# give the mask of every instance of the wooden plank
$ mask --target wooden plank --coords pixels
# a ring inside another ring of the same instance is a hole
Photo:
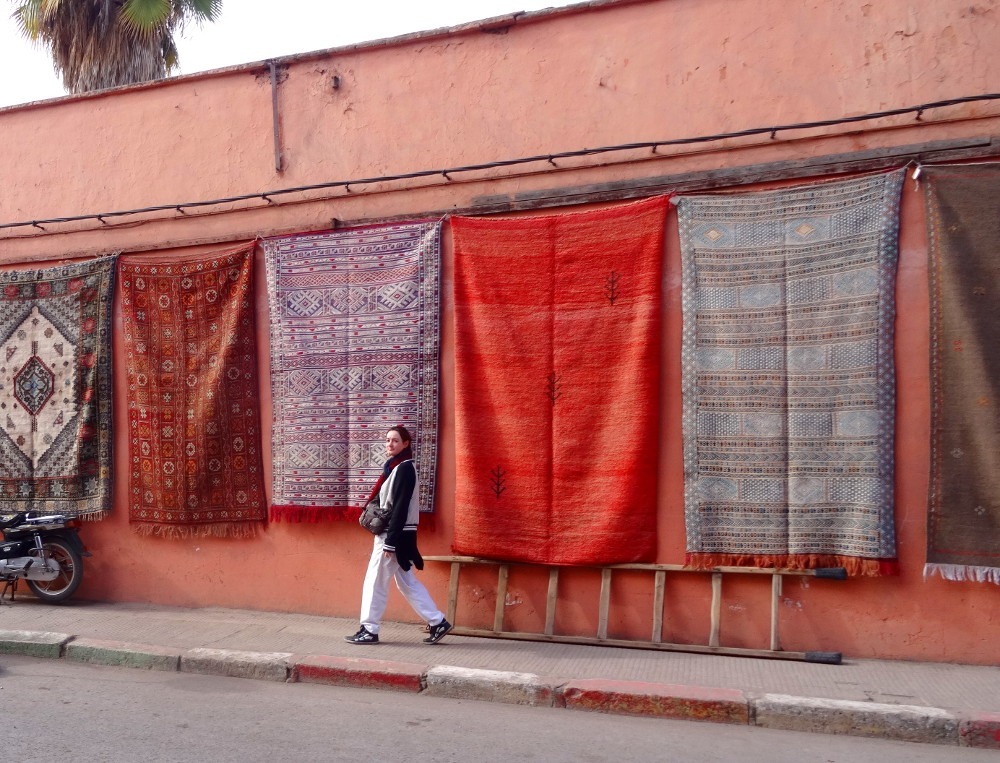
[[[447,619],[452,623],[456,622],[457,603],[459,591],[459,580],[461,563],[456,561],[451,564],[449,587]]]
[[[712,574],[712,593],[710,617],[710,628],[709,647],[718,647],[721,621],[721,601],[722,573],[716,572]]]
[[[662,570],[656,570],[654,579],[653,627],[651,639],[653,643],[662,643],[663,621],[663,612],[665,593],[665,582],[666,572]]]
[[[549,571],[549,578],[546,605],[545,627],[544,634],[551,636],[554,632],[554,626],[558,596],[559,567],[551,567]]]
[[[773,574],[771,581],[771,600],[770,623],[770,650],[780,650],[780,645],[778,629],[778,617],[780,602],[782,591],[782,574]]]
[[[582,636],[544,635],[531,633],[508,631],[501,634],[491,630],[461,627],[455,627],[449,635],[508,639],[513,640],[537,642],[575,644],[663,651],[670,651],[703,654],[714,654],[805,661],[809,653],[733,647],[715,647],[693,644],[657,643],[616,639],[604,639]]]
[[[601,583],[598,630],[597,636],[599,640],[607,639],[611,588],[612,569],[607,568],[603,568],[601,572]]]
[[[581,568],[623,570],[679,572],[697,574],[709,574],[715,572],[742,574],[771,575],[777,573],[784,575],[805,576],[816,576],[816,570],[804,569],[770,568],[726,566],[720,566],[707,569],[697,569],[677,564],[624,563],[609,565],[580,565]],[[497,565],[504,563],[498,560],[466,556],[444,555],[431,555],[422,557],[427,561],[444,562],[448,563],[458,561],[466,564]],[[541,563],[518,562],[518,566],[550,568],[549,566]]]
[[[499,633],[503,631],[503,623],[505,611],[508,580],[509,574],[509,565],[501,563],[498,573],[497,594],[493,627],[494,632]]]

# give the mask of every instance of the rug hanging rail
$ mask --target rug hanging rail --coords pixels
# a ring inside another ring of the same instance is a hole
[[[739,166],[724,170],[700,171],[558,188],[507,195],[476,197],[469,206],[351,219],[332,218],[330,228],[339,229],[443,218],[450,215],[478,216],[550,209],[574,205],[626,201],[665,193],[682,194],[740,187],[776,181],[803,180],[816,177],[890,170],[906,165],[935,166],[943,160],[983,159],[985,163],[1000,155],[1000,138],[981,137],[977,138],[947,140],[841,154],[824,155],[806,160],[785,161]],[[167,247],[162,242],[128,247],[128,254],[235,243],[260,238],[260,226],[218,235],[189,238],[174,238]],[[301,223],[268,229],[268,238],[302,233]],[[120,253],[121,245],[106,249],[81,251],[78,256],[103,256],[110,253]],[[282,207],[329,202],[328,198],[287,201]],[[18,262],[51,260],[51,254],[45,253]],[[36,235],[72,235],[79,230]],[[1,241],[17,241],[23,237],[0,237]],[[169,222],[177,218],[165,218],[148,222]]]
[[[1000,93],[986,93],[972,96],[965,96],[916,105],[846,117],[750,128],[737,131],[689,137],[626,143],[527,156],[481,163],[347,180],[337,180],[299,186],[281,188],[206,200],[179,202],[132,209],[5,223],[0,223],[0,230],[27,227],[42,228],[43,223],[62,223],[94,220],[106,224],[102,218],[122,217],[161,211],[175,211],[183,215],[185,209],[199,208],[243,201],[260,200],[270,203],[272,197],[324,189],[341,188],[350,193],[350,186],[360,186],[379,183],[440,176],[450,181],[452,175],[543,162],[555,166],[555,159],[593,156],[628,151],[649,149],[654,156],[658,147],[695,145],[767,134],[773,139],[781,132],[836,126],[912,114],[918,122],[926,111],[964,104],[1000,100]],[[277,97],[278,73],[271,62],[272,69],[276,167],[280,173],[282,161],[277,113]]]
[[[839,665],[843,659],[840,652],[812,651],[785,651],[780,647],[779,616],[783,580],[785,576],[810,577],[843,580],[847,578],[844,568],[826,568],[810,570],[796,570],[772,568],[719,567],[706,571],[673,564],[628,564],[571,568],[601,570],[597,632],[594,637],[555,634],[555,622],[558,600],[560,567],[554,566],[507,562],[467,556],[438,555],[424,557],[425,561],[450,564],[449,593],[446,618],[456,624],[462,566],[496,565],[498,573],[493,625],[491,629],[456,626],[451,633],[459,635],[529,641],[609,646],[652,650],[767,658]],[[724,575],[769,575],[771,579],[769,648],[763,649],[721,646],[722,587]],[[707,644],[688,644],[663,641],[665,587],[668,573],[711,574],[710,626]],[[614,571],[637,571],[653,573],[653,598],[652,629],[650,641],[608,638],[608,626],[611,608],[611,586]],[[540,633],[504,630],[505,605],[511,566],[547,568],[548,576],[544,630]]]

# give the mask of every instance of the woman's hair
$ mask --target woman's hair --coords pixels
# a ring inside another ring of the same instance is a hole
[[[403,443],[412,443],[412,438],[407,428],[402,425],[395,425],[386,430],[390,432],[394,431],[398,433]]]

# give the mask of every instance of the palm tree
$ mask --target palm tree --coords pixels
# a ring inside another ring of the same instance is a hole
[[[222,0],[16,0],[18,4],[13,15],[23,36],[49,49],[57,73],[61,75],[65,88],[73,94],[158,79],[169,75],[179,64],[174,34],[190,22],[214,21],[221,12]]]

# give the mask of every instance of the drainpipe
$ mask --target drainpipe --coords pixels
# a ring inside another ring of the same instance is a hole
[[[272,118],[274,151],[275,169],[278,174],[283,173],[283,159],[281,147],[280,125],[278,101],[278,68],[274,60],[267,61],[269,67],[270,75],[272,110]]]

